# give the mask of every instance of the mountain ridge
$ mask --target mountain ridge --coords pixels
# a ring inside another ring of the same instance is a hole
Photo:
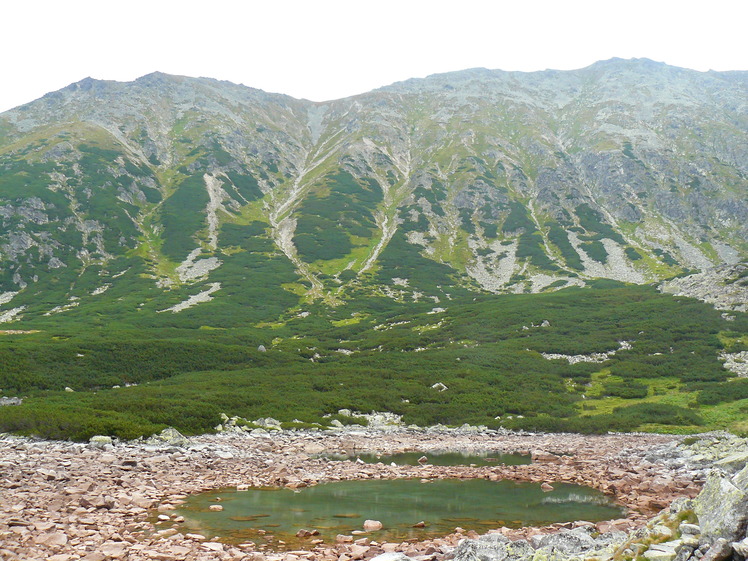
[[[0,115],[0,204],[4,235],[0,233],[0,260],[5,271],[0,294],[21,293],[43,273],[68,269],[71,285],[90,268],[138,256],[166,302],[178,291],[201,283],[205,294],[224,265],[249,254],[287,272],[277,280],[287,294],[339,304],[354,293],[385,294],[393,298],[445,298],[444,285],[498,293],[557,289],[600,277],[639,284],[745,259],[748,251],[748,205],[746,201],[748,107],[744,73],[701,73],[643,59],[610,59],[576,71],[511,72],[471,69],[409,80],[339,100],[312,102],[208,78],[192,78],[155,72],[126,83],[86,79]],[[254,250],[230,241],[249,234]],[[419,262],[425,278],[402,267]],[[67,305],[75,290],[70,289],[56,307]],[[216,288],[204,300],[222,297]]]

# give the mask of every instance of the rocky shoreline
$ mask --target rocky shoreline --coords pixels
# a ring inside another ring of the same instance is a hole
[[[224,560],[297,559],[350,561],[400,553],[420,560],[449,558],[460,552],[457,545],[478,537],[476,533],[457,530],[450,535],[421,542],[377,543],[376,535],[340,536],[335,543],[309,543],[309,551],[271,552],[250,544],[225,544],[205,536],[180,533],[180,519],[171,513],[188,495],[216,488],[267,485],[301,487],[336,480],[408,477],[427,479],[454,477],[576,483],[597,488],[628,509],[627,518],[593,524],[583,522],[554,525],[546,528],[496,529],[491,533],[507,540],[533,539],[565,529],[593,529],[595,533],[626,532],[645,527],[652,517],[680,497],[693,498],[698,494],[716,457],[729,457],[736,447],[723,442],[726,436],[707,436],[685,445],[678,436],[645,434],[591,436],[517,433],[473,430],[408,430],[375,431],[363,429],[331,431],[254,431],[202,436],[183,441],[177,437],[160,441],[112,443],[103,438],[87,444],[40,441],[0,434],[0,559],[46,559],[57,561],[121,559],[134,560]],[[334,461],[314,457],[321,452],[362,452],[387,453],[413,451],[495,451],[533,454],[533,464],[505,466],[400,466]]]

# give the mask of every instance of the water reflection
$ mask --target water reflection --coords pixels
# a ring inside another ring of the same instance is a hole
[[[354,461],[359,460],[366,463],[378,463],[402,465],[417,465],[421,463],[427,463],[432,465],[445,466],[473,465],[477,466],[496,465],[522,465],[531,463],[531,458],[529,454],[509,454],[498,452],[469,453],[438,451],[431,452],[404,452],[392,454],[357,453],[353,452],[342,454],[323,453],[315,456],[332,460],[349,460]],[[425,457],[425,461],[418,461]]]

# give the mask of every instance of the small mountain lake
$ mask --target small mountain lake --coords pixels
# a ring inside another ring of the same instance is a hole
[[[180,530],[200,533],[209,538],[217,537],[236,543],[252,541],[259,545],[265,543],[277,549],[310,547],[310,539],[323,539],[327,542],[334,542],[336,535],[361,530],[366,519],[382,521],[384,529],[365,534],[376,541],[400,541],[410,538],[424,539],[451,533],[456,527],[483,532],[503,526],[518,527],[579,520],[596,521],[619,518],[624,510],[597,490],[570,484],[554,484],[554,491],[543,492],[539,484],[502,481],[448,479],[427,481],[415,479],[394,479],[333,482],[301,489],[267,488],[238,491],[228,489],[191,496],[176,513],[186,518]],[[302,529],[319,531],[315,538],[297,538],[296,533]],[[209,506],[218,504],[224,507],[222,511],[210,511]],[[413,527],[420,522],[426,523],[423,528]]]
[[[419,459],[425,456],[428,464],[440,466],[475,465],[477,466],[496,465],[522,465],[531,463],[531,456],[527,454],[509,454],[497,452],[489,452],[474,454],[441,451],[421,452],[404,452],[392,454],[355,453],[343,454],[323,453],[316,456],[333,460],[348,460],[355,461],[359,459],[366,463],[377,463],[403,465],[419,465]]]

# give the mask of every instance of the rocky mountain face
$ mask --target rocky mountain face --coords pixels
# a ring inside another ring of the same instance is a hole
[[[745,261],[748,249],[748,72],[696,72],[649,61],[612,59],[577,71],[522,73],[475,69],[411,80],[343,100],[315,103],[209,79],[150,74],[128,84],[86,79],[0,116],[0,322],[86,309],[111,316],[123,308],[144,313],[248,307],[267,322],[311,299],[338,306],[358,295],[383,295],[398,300],[443,302],[460,291],[535,292],[583,284],[598,277],[640,284]]]

